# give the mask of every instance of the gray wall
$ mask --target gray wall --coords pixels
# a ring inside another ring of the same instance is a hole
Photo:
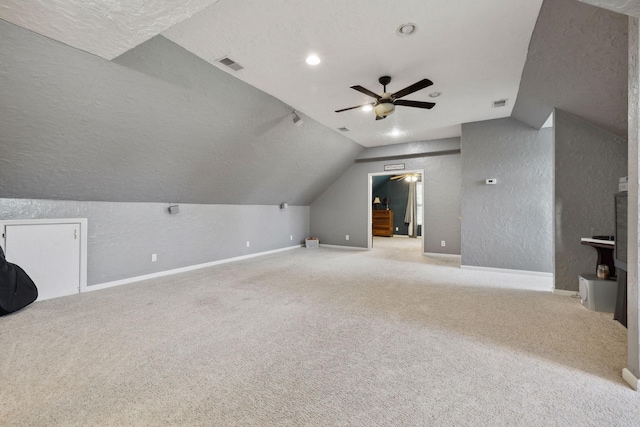
[[[0,197],[34,199],[275,205],[284,202],[295,205],[307,206],[344,171],[363,148],[339,133],[305,117],[302,127],[293,126],[290,107],[211,65],[161,36],[156,37],[111,62],[62,44],[0,20],[0,193]]]
[[[628,263],[627,291],[628,363],[627,368],[634,374],[636,378],[640,378],[640,323],[638,277],[639,268],[638,259],[638,238],[639,220],[638,213],[640,209],[638,204],[639,176],[640,110],[640,27],[638,18],[629,18],[629,112],[628,163],[629,180],[628,195],[628,242],[635,243],[628,246]]]
[[[619,178],[627,175],[627,144],[625,139],[619,138],[587,121],[557,109],[555,115],[555,288],[574,291],[578,290],[578,276],[585,273],[595,274],[597,256],[594,248],[579,244],[581,238],[596,235],[615,235],[614,195],[617,191]]]
[[[370,231],[368,225],[368,174],[384,172],[384,164],[405,163],[406,170],[424,169],[424,201],[425,218],[423,230],[424,252],[436,253],[460,254],[460,154],[405,159],[401,161],[381,161],[358,163],[354,164],[331,185],[311,206],[311,234],[320,238],[321,243],[366,248]],[[386,148],[388,155],[406,154],[407,143]],[[441,239],[448,243],[444,248],[440,246]],[[350,241],[345,240],[345,234],[350,234]],[[441,140],[433,143],[440,144]]]
[[[582,117],[620,136],[627,137],[627,20],[626,16],[573,0],[544,0],[532,37],[512,117],[539,129],[555,107]],[[614,0],[607,0],[613,6]]]
[[[461,144],[462,150],[462,265],[544,272],[552,272],[553,247],[552,242],[552,167],[553,151],[552,130],[548,128],[539,131],[510,118],[463,124]],[[485,185],[485,179],[497,178],[497,185]]]
[[[156,203],[90,202],[14,199],[0,199],[0,218],[5,220],[16,219],[88,218],[88,286],[178,268],[287,247],[302,243],[309,234],[309,207],[291,207],[281,211],[278,206],[180,204],[180,214],[170,215],[167,211],[168,204]],[[152,263],[150,258],[153,253],[157,254],[158,260]],[[250,241],[250,247],[246,248],[246,241]]]

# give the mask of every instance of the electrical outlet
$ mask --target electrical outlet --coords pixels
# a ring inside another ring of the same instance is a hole
[[[246,245],[247,248],[250,247],[250,241],[248,241],[247,240]]]
[[[348,233],[345,237],[345,238],[348,242],[349,239],[349,237]]]
[[[443,239],[441,242],[441,246],[444,247],[446,246],[446,243]]]
[[[290,239],[292,242],[293,238],[293,235],[290,235]]]
[[[157,260],[157,254],[152,254],[151,256],[151,260],[152,262],[156,262]]]
[[[399,227],[395,227],[395,231],[399,231]]]

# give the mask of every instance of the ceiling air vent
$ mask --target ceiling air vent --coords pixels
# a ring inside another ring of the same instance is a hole
[[[244,68],[241,65],[227,57],[221,58],[218,62],[230,68],[235,71],[238,71]]]
[[[501,100],[493,101],[492,106],[493,107],[495,108],[500,107],[505,107],[507,104],[507,99],[503,99]]]
[[[339,131],[344,132],[350,131],[349,129],[345,127],[340,127],[342,128],[338,128]]]

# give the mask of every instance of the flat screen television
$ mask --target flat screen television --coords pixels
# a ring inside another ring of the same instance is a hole
[[[628,201],[627,192],[615,193],[615,235],[614,258],[614,266],[627,272],[627,217]]]

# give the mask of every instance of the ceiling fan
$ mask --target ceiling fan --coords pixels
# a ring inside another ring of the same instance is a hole
[[[421,174],[417,173],[405,173],[407,174],[402,174],[393,176],[389,179],[392,180],[403,180],[411,182],[411,181],[415,182],[421,179]]]
[[[337,110],[334,112],[341,112],[366,106],[371,105],[375,112],[377,121],[385,118],[394,112],[396,105],[420,108],[429,109],[433,108],[437,104],[430,102],[403,100],[400,98],[427,87],[433,85],[433,82],[428,79],[421,80],[401,90],[394,93],[388,93],[385,88],[391,81],[391,76],[383,76],[379,78],[379,83],[383,85],[383,94],[379,95],[359,85],[350,86],[351,88],[376,99],[375,102]]]

